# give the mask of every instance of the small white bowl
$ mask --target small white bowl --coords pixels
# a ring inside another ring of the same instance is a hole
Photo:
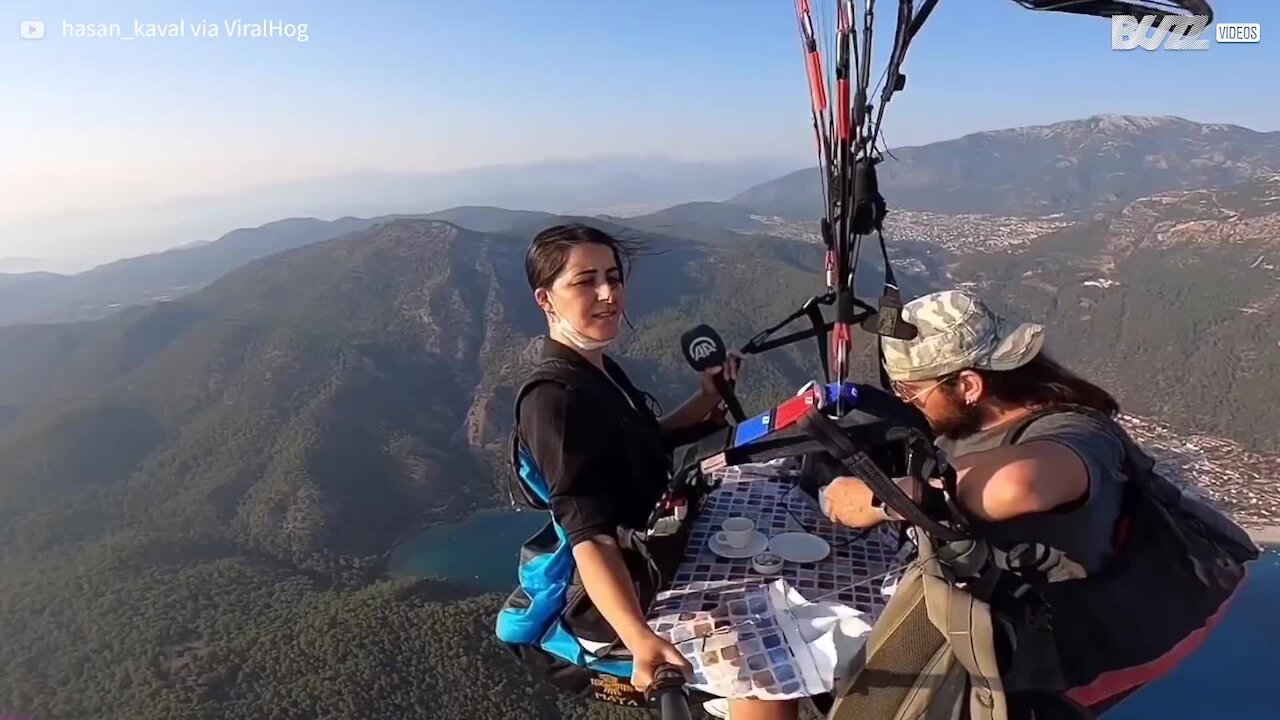
[[[764,575],[772,575],[777,574],[782,570],[783,564],[783,559],[775,553],[767,552],[762,552],[755,555],[752,560],[753,569],[757,572]]]

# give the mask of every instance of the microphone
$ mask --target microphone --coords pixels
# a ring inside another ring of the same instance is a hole
[[[711,367],[724,365],[727,359],[726,347],[720,336],[709,325],[701,324],[685,332],[681,338],[681,344],[686,360],[695,370],[702,372]],[[738,423],[745,421],[746,417],[731,384],[725,377],[722,369],[713,376],[713,381],[718,392],[724,401],[730,413]]]

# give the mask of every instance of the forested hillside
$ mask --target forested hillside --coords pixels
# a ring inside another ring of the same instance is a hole
[[[1280,451],[1280,412],[1273,400],[1280,385],[1280,269],[1280,182],[1279,178],[1238,184],[1218,191],[1174,192],[1135,202],[1119,213],[1047,235],[1020,252],[958,254],[947,271],[953,280],[976,283],[1006,311],[1049,323],[1051,351],[1112,389],[1131,412],[1163,420],[1185,431],[1229,436],[1252,448],[1269,452]]]
[[[505,718],[534,720],[557,717],[597,720],[629,716],[611,707],[568,699],[537,683],[491,636],[499,595],[476,595],[444,583],[375,580],[375,569],[347,561],[323,571],[305,571],[228,545],[184,536],[120,530],[83,547],[27,560],[6,555],[0,562],[0,636],[6,639],[0,659],[0,714],[47,720],[69,718],[186,720],[279,718],[298,720],[357,718]]]

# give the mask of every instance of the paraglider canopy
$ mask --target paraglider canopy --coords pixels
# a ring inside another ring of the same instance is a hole
[[[1212,9],[1205,0],[1013,0],[1023,7],[1034,10],[1065,12],[1108,17],[1116,15],[1192,15],[1207,16],[1208,22],[1212,22]]]

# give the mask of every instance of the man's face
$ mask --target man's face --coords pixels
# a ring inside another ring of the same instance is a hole
[[[983,417],[978,403],[966,403],[959,376],[951,375],[936,379],[906,382],[893,382],[891,386],[900,399],[913,405],[924,414],[935,434],[952,439],[961,439],[977,432],[983,427]]]

